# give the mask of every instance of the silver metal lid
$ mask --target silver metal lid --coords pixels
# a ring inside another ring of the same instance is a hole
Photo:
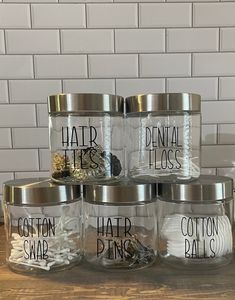
[[[159,94],[146,94],[133,96],[126,98],[126,113],[154,112],[173,111],[200,112],[201,108],[201,96],[197,94],[185,93],[163,93]]]
[[[93,203],[106,204],[117,204],[115,205],[121,204],[121,205],[138,203],[143,202],[150,202],[154,200],[156,196],[156,184],[140,184],[131,182],[127,182],[123,181],[125,182],[120,182],[115,184],[105,185],[88,185],[84,186],[84,195],[85,201]]]
[[[159,183],[159,195],[162,200],[169,201],[176,201],[199,202],[210,202],[215,201],[222,200],[233,197],[233,180],[229,177],[209,175],[201,175],[198,180],[187,183]]]
[[[3,201],[11,205],[41,205],[58,204],[64,202],[72,202],[81,195],[80,186],[70,185],[54,184],[50,178],[28,178],[26,179],[12,180],[4,183],[3,188]]]
[[[52,95],[48,97],[48,106],[49,114],[58,113],[66,113],[87,112],[102,112],[119,113],[123,113],[124,107],[124,100],[121,96],[106,94],[90,94],[62,94]]]

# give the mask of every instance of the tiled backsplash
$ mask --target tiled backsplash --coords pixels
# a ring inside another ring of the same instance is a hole
[[[152,0],[60,0],[0,0],[0,141],[0,183],[13,178],[29,177],[48,174],[49,163],[46,96],[50,94],[61,92],[96,92],[116,93],[124,96],[137,93],[154,92],[179,92],[184,91],[200,93],[203,97],[202,110],[202,158],[203,172],[235,176],[235,1],[182,1],[172,0],[167,2]]]

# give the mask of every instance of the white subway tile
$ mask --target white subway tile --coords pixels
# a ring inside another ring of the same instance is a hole
[[[202,131],[201,140],[203,145],[210,144],[216,144],[217,136],[217,126],[215,125],[202,125]]]
[[[117,79],[116,82],[116,90],[117,94],[121,95],[126,97],[127,96],[138,94],[151,93],[160,93],[165,92],[165,79],[161,79],[157,78],[159,79]]]
[[[219,168],[217,169],[218,175],[223,176],[227,176],[233,178],[234,184],[234,188],[235,186],[235,168]]]
[[[221,51],[235,51],[235,28],[221,28],[220,39],[220,45]]]
[[[4,54],[5,52],[5,46],[4,35],[4,31],[2,30],[0,30],[0,54]]]
[[[7,81],[5,80],[0,80],[0,103],[7,103],[8,101],[8,92]]]
[[[137,4],[122,3],[120,4],[87,4],[87,23],[88,27],[93,28],[121,28],[136,27],[138,26],[137,9]]]
[[[140,4],[140,27],[187,27],[191,26],[191,12],[192,8],[191,4],[187,3],[147,3],[145,4]]]
[[[198,76],[220,76],[235,75],[235,53],[200,53],[198,54],[193,54],[193,75]]]
[[[115,31],[115,42],[116,52],[129,53],[138,52],[164,52],[165,48],[165,33],[164,29],[120,29]]]
[[[205,27],[234,26],[235,24],[234,11],[235,13],[235,3],[228,3],[223,2],[225,3],[198,3],[194,4],[194,26],[197,27]]]
[[[0,128],[0,148],[11,148],[11,133],[9,128]]]
[[[35,57],[35,73],[37,78],[74,78],[78,77],[79,78],[83,78],[87,76],[87,61],[86,63],[87,57],[84,55],[41,55]]]
[[[202,102],[202,122],[207,124],[226,123],[234,123],[235,117],[234,119],[235,105],[235,101],[206,101]]]
[[[30,28],[30,12],[29,5],[25,4],[1,4],[0,7],[0,28]]]
[[[202,146],[202,167],[233,167],[235,163],[235,145],[213,145],[209,146]]]
[[[219,98],[222,99],[226,100],[227,99],[231,99],[235,100],[235,77],[224,77],[219,79]]]
[[[202,100],[217,100],[218,88],[218,79],[216,78],[197,78],[193,77],[195,78],[171,78],[167,79],[167,91],[170,92],[187,92],[200,94],[202,98]]]
[[[218,51],[219,29],[209,28],[191,28],[187,29],[167,29],[167,52],[197,52]]]
[[[41,149],[39,150],[40,160],[40,170],[47,171],[50,169],[50,153],[49,149]]]
[[[180,2],[219,2],[220,0],[180,0]],[[179,2],[179,0],[166,0],[166,2]],[[224,0],[221,0],[222,1]]]
[[[235,144],[235,124],[219,124],[218,129],[218,133],[219,133],[218,137],[219,141],[218,140],[219,144]],[[234,121],[235,123],[235,120]]]
[[[20,104],[22,105],[12,104],[4,104],[0,105],[0,126],[5,127],[31,127],[36,125],[35,106],[33,105],[28,105]]]
[[[16,179],[33,178],[43,178],[48,177],[50,176],[49,172],[39,171],[35,171],[37,172],[15,172],[15,177]]]
[[[55,3],[59,1],[57,0],[18,0],[19,1],[17,2],[24,3]],[[17,0],[4,0],[4,2],[8,2],[8,3],[12,2],[12,3],[17,1]]]
[[[36,107],[37,114],[38,126],[45,127],[49,126],[48,125],[48,111],[47,104],[37,104]]]
[[[113,2],[113,0],[59,0],[59,2],[64,3],[62,2],[67,2],[82,3],[98,3],[96,2],[100,3]],[[128,2],[130,2],[129,0]]]
[[[32,4],[32,22],[33,28],[85,28],[85,4]]]
[[[42,147],[47,148],[49,143],[48,140],[49,140],[48,133],[48,128],[14,128],[13,130],[12,128],[13,147],[16,148],[38,148]]]
[[[1,55],[0,58],[0,79],[9,79],[20,78],[33,78],[33,65],[32,58],[33,57],[24,55],[25,56],[15,55]]]
[[[136,2],[140,3],[145,2],[149,3],[152,2],[164,2],[164,0],[112,0],[115,2],[135,2],[136,4]]]
[[[111,54],[109,55],[91,55],[88,57],[89,69],[89,74],[91,78],[107,78],[112,77],[116,78],[121,77],[137,77],[138,75],[138,59],[137,55],[127,54],[126,55],[122,54]]]
[[[115,94],[115,83],[114,79],[84,79],[80,80],[64,80],[63,84],[64,90],[64,92],[69,93],[104,93]]]
[[[15,149],[11,150],[7,149],[9,150],[0,150],[0,171],[9,171],[7,172],[16,171],[31,171],[38,170],[39,165],[38,162],[38,151],[35,149],[31,150],[27,149],[19,149],[15,150]]]
[[[152,77],[156,76],[156,77],[179,76],[190,76],[191,68],[191,58],[189,54],[141,54],[140,57],[140,75],[143,77]]]
[[[112,53],[114,50],[114,43],[113,30],[96,30],[98,29],[93,30],[89,30],[64,30],[61,32],[62,36],[62,52],[65,53]]]
[[[200,172],[201,172],[202,175],[216,175],[216,168],[201,168]]]
[[[7,53],[12,54],[26,54],[55,53],[59,53],[60,51],[59,34],[59,30],[7,30],[6,35]]]
[[[15,179],[14,178],[14,174],[9,172],[3,172],[5,173],[0,173],[0,194],[4,193],[3,192],[3,183],[7,181]]]
[[[50,95],[59,93],[62,91],[61,82],[60,80],[11,80],[9,81],[10,93],[10,101],[13,103],[46,103],[47,101],[47,96]]]

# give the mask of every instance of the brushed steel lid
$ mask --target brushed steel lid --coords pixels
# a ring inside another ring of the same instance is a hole
[[[120,182],[115,184],[103,185],[88,185],[84,186],[84,197],[85,201],[93,203],[102,204],[112,204],[121,205],[138,203],[143,202],[149,202],[153,201],[156,197],[156,184],[140,184],[126,181],[123,182]]]
[[[207,175],[201,175],[198,180],[187,183],[160,183],[158,191],[160,196],[162,200],[169,201],[175,201],[198,202],[210,202],[222,200],[233,197],[233,182],[232,178],[223,176]]]
[[[92,94],[87,93],[83,94],[60,94],[48,96],[48,108],[49,114],[58,113],[66,113],[87,112],[102,112],[119,113],[123,113],[124,107],[124,99],[120,96],[108,94]]]
[[[131,96],[126,98],[126,113],[154,112],[161,112],[165,111],[170,112],[177,111],[200,112],[201,108],[201,96],[197,94],[185,93],[162,93],[160,94],[147,94]]]
[[[3,199],[7,204],[14,205],[29,205],[33,206],[40,205],[59,204],[65,202],[72,202],[81,195],[80,186],[56,184],[52,182],[50,178],[29,178],[25,179],[21,179],[8,181],[3,184]]]

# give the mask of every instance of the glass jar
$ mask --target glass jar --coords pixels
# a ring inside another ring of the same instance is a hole
[[[50,138],[51,162],[51,169],[52,179],[57,182],[64,183],[98,182],[105,181],[116,180],[123,176],[124,170],[123,162],[124,164],[123,121],[123,98],[119,96],[103,94],[59,94],[48,97]]]
[[[201,175],[197,181],[186,183],[162,183],[159,187],[159,193],[160,199],[158,203],[159,254],[164,261],[174,266],[202,267],[203,266],[210,267],[220,266],[228,263],[232,260],[233,254],[233,213],[234,209],[233,192],[233,181],[229,177]]]
[[[186,93],[168,93],[164,94],[150,94],[133,96],[126,99],[126,104],[127,146],[128,175],[132,179],[144,181],[154,181],[158,180],[165,181],[192,180],[199,177],[200,173],[200,122],[201,118],[200,113],[200,103],[201,99],[199,95]]]
[[[35,273],[66,269],[72,266],[80,261],[82,254],[81,230],[82,206],[81,195],[79,186],[65,185],[56,185],[47,178],[40,178],[38,179],[23,179],[8,181],[4,183],[4,213],[5,227],[7,239],[6,244],[6,260],[10,268],[15,271]]]
[[[152,264],[155,260],[157,249],[156,243],[157,239],[156,202],[156,195],[155,186],[148,184],[136,184],[123,182],[115,185],[97,185],[84,187],[84,225],[85,229],[84,242],[84,255],[86,260],[94,266],[109,269],[137,269],[146,267]]]

